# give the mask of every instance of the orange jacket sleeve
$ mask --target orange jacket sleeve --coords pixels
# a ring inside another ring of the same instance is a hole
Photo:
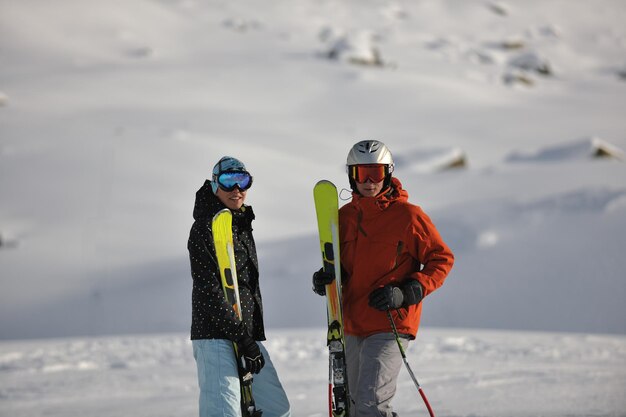
[[[407,246],[411,255],[423,265],[421,270],[410,275],[410,277],[419,281],[422,285],[424,289],[424,296],[428,295],[441,286],[452,267],[454,262],[454,255],[441,236],[429,217],[421,208],[415,206],[415,215],[412,223],[407,230],[408,235],[405,242],[413,242]]]

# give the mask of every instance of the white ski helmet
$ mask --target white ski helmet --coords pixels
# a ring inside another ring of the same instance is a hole
[[[356,183],[350,174],[350,167],[354,165],[371,164],[379,164],[386,165],[386,174],[383,185],[383,190],[387,188],[391,183],[392,172],[394,171],[394,164],[391,152],[384,143],[376,140],[363,140],[354,145],[349,152],[346,166],[348,173],[349,182],[353,191],[357,191]]]
[[[384,143],[374,140],[366,140],[356,143],[351,149],[347,158],[347,166],[363,164],[384,164],[389,166],[391,171],[393,170],[393,165],[394,165],[391,152]]]

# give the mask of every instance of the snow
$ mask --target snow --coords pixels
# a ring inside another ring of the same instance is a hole
[[[190,321],[190,280],[186,244],[195,192],[221,155],[242,158],[256,179],[247,196],[257,215],[255,226],[270,351],[275,355],[297,415],[322,415],[325,353],[319,328],[325,321],[323,300],[310,291],[310,275],[321,265],[312,200],[312,187],[320,178],[334,181],[349,199],[344,164],[350,145],[366,137],[384,141],[394,153],[397,174],[413,202],[424,207],[456,254],[456,264],[443,288],[424,301],[423,325],[410,359],[435,408],[443,416],[589,415],[624,416],[624,344],[626,308],[626,188],[625,137],[626,5],[622,0],[578,1],[542,0],[302,1],[140,0],[132,2],[0,0],[0,340],[0,415],[194,415],[196,378],[186,334]],[[408,378],[403,380],[396,405],[401,413],[424,413]],[[303,340],[293,347],[281,348],[290,339]]]
[[[623,416],[626,405],[623,392],[626,370],[623,366],[626,356],[626,338],[619,336],[493,331],[465,329],[428,329],[423,331],[418,342],[412,343],[407,350],[408,361],[438,417],[467,416]],[[158,334],[0,342],[0,415],[17,417],[38,415],[61,416],[189,416],[196,415],[198,390],[190,342],[186,334]],[[266,344],[290,400],[294,416],[326,416],[327,353],[323,329],[275,329],[270,332]],[[427,415],[427,411],[404,367],[400,374],[394,409],[401,415]]]

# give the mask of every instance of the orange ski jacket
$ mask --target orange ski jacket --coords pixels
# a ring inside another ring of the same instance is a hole
[[[408,202],[408,195],[397,178],[392,178],[391,188],[375,197],[364,197],[354,192],[352,201],[339,210],[340,249],[342,266],[346,274],[343,278],[343,312],[346,334],[364,337],[379,333],[392,331],[386,312],[379,311],[367,305],[371,291],[388,284],[400,284],[410,279],[420,281],[426,297],[441,286],[453,265],[454,257],[430,219],[421,208]],[[392,311],[399,333],[415,337],[419,326],[422,303]]]

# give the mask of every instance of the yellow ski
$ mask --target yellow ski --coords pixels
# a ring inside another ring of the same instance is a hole
[[[341,301],[341,275],[338,212],[338,196],[336,188],[332,182],[325,180],[321,180],[314,186],[314,196],[318,225],[321,251],[324,271],[333,274],[336,279],[326,287],[328,330],[327,335],[327,343],[329,350],[329,381],[328,385],[329,407],[329,417],[343,417],[349,415],[349,396],[345,356],[345,344],[343,330],[343,321]]]
[[[228,303],[230,303],[238,318],[242,319],[241,307],[240,303],[232,231],[232,212],[228,209],[223,209],[216,214],[212,220],[212,232],[224,295]],[[243,361],[239,352],[237,344],[233,342],[236,359],[237,359],[241,390],[242,413],[244,417],[261,417],[261,410],[257,410],[255,404],[252,394],[252,385],[253,379],[252,374],[243,368]]]

